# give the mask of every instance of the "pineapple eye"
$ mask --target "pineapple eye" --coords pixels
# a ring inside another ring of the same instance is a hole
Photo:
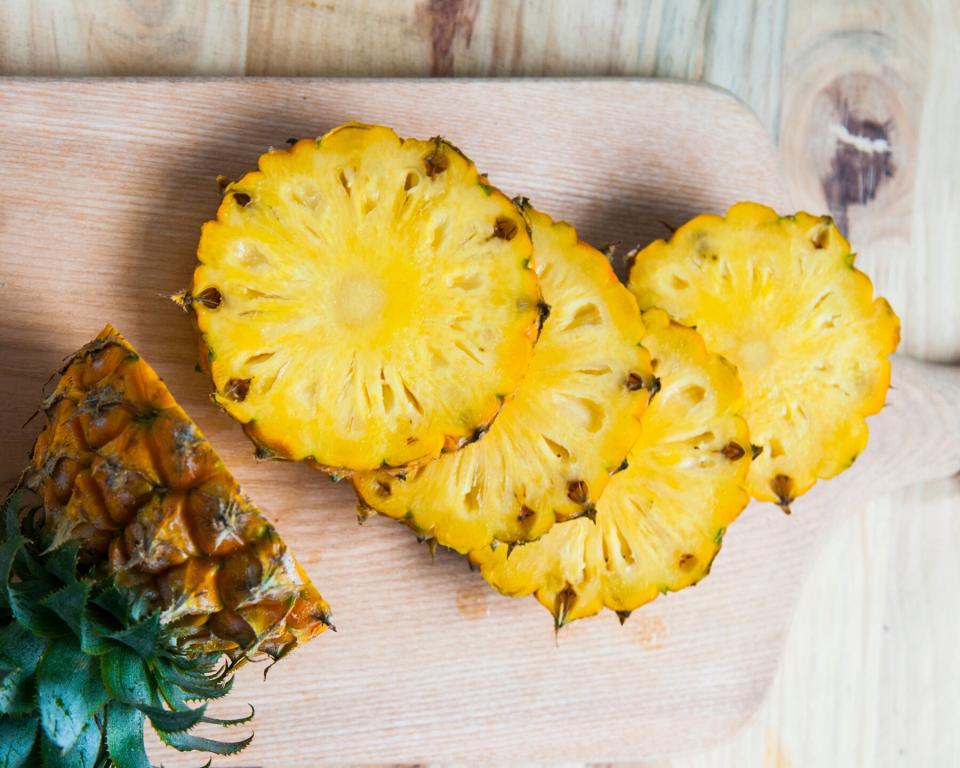
[[[730,461],[737,461],[744,457],[746,452],[743,446],[735,442],[731,441],[722,449],[721,453]]]
[[[520,509],[519,513],[517,517],[518,521],[525,522],[529,520],[535,516],[535,511],[529,507],[523,504]]]
[[[551,306],[545,302],[541,301],[538,305],[538,312],[541,328],[549,317],[551,310]]]
[[[498,217],[496,220],[493,233],[495,238],[503,239],[509,241],[515,236],[518,230],[517,224],[511,219],[507,217]]]
[[[242,192],[236,192],[233,196],[236,203],[242,207],[246,207],[251,203],[252,199],[250,195]]]
[[[583,504],[589,499],[589,491],[587,483],[582,480],[576,480],[570,482],[568,485],[568,497],[577,504]]]
[[[790,514],[790,505],[795,497],[793,490],[793,482],[792,478],[784,474],[777,474],[771,482],[771,489],[777,497],[779,505],[784,513]]]
[[[437,175],[448,169],[449,162],[438,145],[436,149],[425,157],[424,161],[426,169],[427,176],[432,179]]]
[[[195,297],[194,301],[209,309],[216,309],[220,307],[222,303],[222,295],[216,287],[211,286],[203,290],[200,294]]]
[[[821,222],[814,230],[811,236],[811,241],[815,249],[819,250],[827,247],[829,243],[832,220],[825,222]]]
[[[234,378],[229,380],[224,390],[224,395],[231,400],[238,402],[244,401],[247,397],[252,379],[240,379]]]

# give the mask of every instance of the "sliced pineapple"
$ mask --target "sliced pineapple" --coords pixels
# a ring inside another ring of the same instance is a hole
[[[464,553],[486,545],[492,540],[521,541],[539,537],[555,522],[592,512],[594,503],[640,433],[639,419],[655,386],[647,352],[639,345],[644,329],[634,300],[620,283],[603,255],[577,239],[575,230],[523,204],[531,229],[542,290],[551,308],[526,379],[482,440],[397,478],[382,472],[355,475],[354,480],[363,513],[368,507],[406,522],[422,535]]]
[[[742,389],[734,368],[723,358],[709,353],[696,331],[672,322],[664,312],[654,309],[643,314],[647,332],[643,342],[652,356],[653,368],[662,386],[644,414],[642,435],[627,457],[627,467],[613,477],[597,502],[594,519],[583,517],[558,523],[537,541],[515,546],[489,546],[470,555],[488,582],[504,594],[518,596],[533,594],[554,615],[557,628],[572,620],[592,615],[607,607],[624,615],[665,592],[678,590],[696,583],[708,573],[726,529],[746,505],[749,496],[743,488],[750,465],[750,445],[746,422],[737,414],[742,405]]]
[[[457,448],[481,434],[526,373],[540,324],[540,294],[531,262],[532,246],[522,215],[454,146],[442,140],[401,140],[390,128],[347,124],[316,140],[301,140],[287,150],[272,150],[261,157],[258,170],[227,186],[217,219],[204,225],[192,291],[182,298],[194,310],[218,403],[240,422],[264,455],[310,461],[335,473],[410,466]]]
[[[829,478],[849,467],[867,444],[866,417],[881,409],[890,380],[890,356],[899,341],[899,320],[885,299],[873,299],[870,279],[856,268],[849,244],[830,219],[804,213],[783,217],[763,205],[743,203],[731,207],[725,219],[714,215],[699,216],[678,229],[669,242],[656,241],[637,255],[630,274],[630,285],[642,309],[660,306],[681,322],[696,326],[710,347],[737,365],[745,390],[745,415],[760,456],[752,464],[748,490],[758,499],[777,502],[787,512],[791,501],[809,489],[818,478]]]

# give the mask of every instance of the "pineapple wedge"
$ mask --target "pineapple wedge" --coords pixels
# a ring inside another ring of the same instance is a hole
[[[55,391],[44,403],[45,426],[37,439],[23,482],[41,497],[51,549],[72,541],[81,543],[84,560],[98,563],[116,579],[116,584],[162,612],[163,624],[178,627],[181,648],[228,654],[236,661],[258,653],[278,658],[331,626],[328,606],[272,526],[241,490],[199,429],[176,402],[162,380],[117,331],[108,325],[95,340],[76,353],[65,367]]]
[[[538,540],[515,546],[489,546],[470,555],[489,584],[508,596],[534,595],[554,616],[557,629],[570,621],[596,614],[605,607],[620,613],[621,621],[633,610],[664,593],[688,587],[707,575],[726,529],[744,509],[749,497],[743,487],[750,466],[750,444],[746,422],[738,415],[743,403],[741,385],[734,368],[724,359],[708,352],[697,331],[672,322],[664,312],[654,309],[643,314],[647,332],[643,342],[652,356],[653,369],[662,386],[644,414],[642,434],[627,456],[626,468],[611,479],[596,504],[595,516],[559,522]]]
[[[808,490],[818,478],[831,478],[850,466],[866,446],[868,434],[865,418],[881,409],[890,380],[890,356],[899,342],[899,320],[885,299],[873,298],[871,280],[856,268],[849,244],[829,218],[802,213],[785,217],[762,205],[744,202],[731,207],[726,216],[700,215],[677,230],[669,242],[657,241],[636,254],[628,282],[642,309],[658,307],[702,332],[708,347],[736,364],[745,387],[745,416],[759,454],[751,467],[749,490],[756,499],[776,502],[787,512],[791,501]]]
[[[346,124],[318,139],[301,140],[288,149],[270,151],[260,158],[259,169],[228,185],[216,220],[203,226],[192,290],[179,298],[194,311],[201,338],[201,356],[213,378],[216,402],[241,423],[262,456],[308,461],[338,476],[381,468],[402,469],[455,450],[482,434],[526,373],[541,323],[541,299],[531,261],[532,246],[522,215],[510,200],[493,188],[461,152],[444,140],[403,140],[386,127]]]
[[[523,210],[531,229],[539,278],[550,310],[527,377],[482,440],[397,478],[383,472],[358,474],[354,478],[362,516],[372,509],[405,522],[423,537],[466,554],[495,540],[511,542],[534,539],[546,532],[554,522],[593,513],[595,502],[640,434],[640,417],[656,384],[647,353],[639,343],[644,329],[633,298],[619,282],[604,255],[578,240],[575,230],[523,204]]]

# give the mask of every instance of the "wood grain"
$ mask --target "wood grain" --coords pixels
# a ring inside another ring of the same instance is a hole
[[[822,86],[845,75],[848,84],[881,78],[884,88],[844,88],[850,114],[886,122],[898,103],[896,129],[888,134],[904,161],[870,201],[848,204],[848,225],[861,258],[903,318],[907,352],[947,361],[960,359],[960,325],[957,321],[957,188],[960,154],[956,140],[960,104],[954,96],[960,63],[953,49],[960,34],[960,12],[954,0],[894,1],[775,0],[771,3],[645,0],[549,1],[478,0],[474,24],[436,25],[442,43],[450,35],[449,73],[504,75],[640,74],[705,80],[731,90],[752,106],[781,148],[795,204],[823,209],[822,166],[837,146],[836,135],[817,110]],[[949,740],[960,707],[952,681],[960,675],[960,662],[938,639],[958,636],[949,611],[934,609],[954,599],[957,574],[942,570],[960,545],[954,513],[960,493],[948,484],[935,499],[921,490],[871,505],[855,504],[856,516],[833,536],[805,589],[780,671],[760,714],[733,739],[703,754],[655,762],[675,768],[719,766],[945,764],[954,759]],[[181,74],[426,75],[434,71],[434,26],[428,11],[471,3],[272,0],[163,0],[6,0],[0,4],[0,74],[71,76],[89,74]],[[891,563],[860,543],[866,541],[913,542],[910,559],[890,578]],[[869,170],[869,157],[853,157],[851,179]],[[860,654],[874,654],[870,665],[859,664]]]
[[[785,78],[795,84],[784,99],[780,143],[793,194],[805,205],[831,212],[863,254],[863,262],[896,307],[907,307],[910,314],[903,330],[903,349],[930,359],[960,360],[960,306],[953,298],[960,283],[960,260],[936,254],[959,236],[956,180],[960,174],[960,148],[940,126],[960,124],[960,108],[944,87],[959,70],[948,42],[960,31],[960,11],[956,3],[934,3],[932,11],[923,4],[904,6],[902,12],[877,11],[873,3],[847,2],[812,2],[797,7],[789,20],[793,31],[786,52]],[[930,290],[934,286],[948,286],[953,290]]]
[[[0,34],[0,74],[56,75],[66,73],[81,75],[186,75],[199,71],[211,76],[242,73],[245,65],[247,26],[247,4],[230,0],[212,3],[97,0],[66,2],[60,0],[5,0],[0,6],[0,30],[17,30],[20,34]]]
[[[835,505],[903,482],[946,475],[960,468],[960,445],[947,436],[960,428],[960,413],[948,406],[960,397],[960,373],[901,360],[890,405],[874,422],[876,436],[855,471],[804,498],[792,520],[770,507],[752,507],[732,532],[710,579],[703,586],[645,608],[621,630],[612,615],[568,628],[555,648],[547,614],[532,601],[498,598],[454,555],[441,554],[433,564],[404,528],[380,519],[357,531],[351,492],[300,465],[256,465],[239,430],[207,401],[208,382],[193,372],[193,332],[165,296],[189,281],[199,223],[216,209],[215,173],[237,176],[268,144],[280,144],[289,135],[315,135],[346,119],[388,120],[404,134],[443,133],[469,152],[495,183],[576,224],[590,240],[630,243],[649,239],[701,210],[720,210],[741,197],[783,201],[777,157],[755,117],[719,91],[657,81],[196,81],[91,81],[68,83],[12,80],[0,92],[1,162],[9,178],[0,195],[0,259],[5,277],[0,315],[0,429],[12,438],[2,446],[1,466],[15,468],[32,436],[16,429],[35,404],[42,381],[60,358],[110,321],[129,336],[211,437],[253,497],[272,515],[332,604],[340,631],[299,652],[298,664],[279,665],[265,686],[253,668],[241,675],[237,700],[251,700],[258,709],[258,739],[241,762],[264,760],[282,749],[285,763],[311,764],[320,748],[335,760],[370,761],[445,759],[618,759],[674,752],[716,740],[753,711],[773,673],[802,575]],[[531,733],[525,718],[535,710],[542,727]],[[286,738],[292,725],[304,735],[294,745]],[[600,125],[593,118],[599,113],[618,116]],[[701,120],[721,128],[703,135]],[[691,717],[697,729],[676,727]],[[32,312],[40,295],[47,310]]]

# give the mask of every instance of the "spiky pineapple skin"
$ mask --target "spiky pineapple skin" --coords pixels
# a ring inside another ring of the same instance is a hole
[[[54,545],[73,540],[81,541],[83,557],[115,576],[118,585],[132,590],[162,610],[164,624],[181,628],[184,643],[200,652],[225,653],[236,659],[260,652],[277,658],[325,630],[330,623],[328,606],[272,526],[244,494],[202,433],[177,403],[161,379],[116,330],[109,326],[68,361],[54,392],[43,402],[44,427],[36,441],[23,482],[43,499],[46,530]]]
[[[488,427],[525,374],[540,327],[540,294],[532,266],[530,238],[519,211],[455,146],[443,140],[400,139],[390,128],[352,123],[261,156],[258,169],[227,185],[216,219],[203,225],[192,289],[180,298],[193,311],[201,338],[201,360],[212,376],[215,402],[241,423],[261,456],[305,461],[335,476],[382,469],[399,473],[463,446]]]
[[[511,547],[501,545],[478,550],[469,555],[490,585],[509,596],[533,595],[553,614],[557,628],[608,608],[624,616],[662,594],[691,586],[707,575],[720,547],[724,532],[745,507],[749,497],[744,488],[750,462],[749,434],[746,423],[738,414],[743,405],[742,388],[734,368],[722,358],[709,352],[695,330],[672,322],[664,311],[652,310],[642,315],[647,332],[644,338],[661,386],[643,416],[641,436],[627,455],[624,469],[613,476],[598,500],[595,515],[558,523],[538,540]]]
[[[251,742],[252,734],[236,740],[202,739],[189,732],[202,721],[227,727],[248,723],[255,713],[232,719],[208,719],[206,705],[230,692],[237,664],[224,665],[220,652],[206,653],[182,642],[182,628],[161,623],[161,616],[145,593],[118,585],[98,561],[79,562],[80,540],[72,539],[57,545],[43,529],[44,507],[21,508],[22,486],[15,489],[0,506],[0,764],[6,768],[72,766],[139,768],[150,765],[142,738],[147,719],[162,742],[181,751],[200,749],[220,755],[237,754]]]
[[[512,542],[536,539],[558,521],[592,513],[597,499],[640,433],[640,418],[656,385],[647,352],[642,346],[643,326],[633,298],[615,276],[607,257],[581,241],[572,225],[556,222],[524,201],[520,202],[533,237],[535,257],[544,297],[550,308],[526,378],[491,427],[478,441],[397,478],[384,472],[355,474],[353,481],[359,497],[361,517],[372,509],[404,522],[423,537],[466,554],[495,540]]]
[[[628,283],[642,309],[661,307],[682,323],[698,327],[709,347],[736,364],[745,387],[745,416],[760,452],[751,469],[749,488],[755,499],[776,502],[789,512],[790,502],[807,491],[819,479],[831,478],[849,467],[868,444],[867,417],[881,410],[890,381],[890,357],[899,342],[899,320],[885,298],[874,298],[870,278],[856,268],[850,245],[830,218],[801,212],[785,217],[758,203],[737,203],[724,216],[700,215],[680,227],[668,241],[656,241],[636,254]]]

